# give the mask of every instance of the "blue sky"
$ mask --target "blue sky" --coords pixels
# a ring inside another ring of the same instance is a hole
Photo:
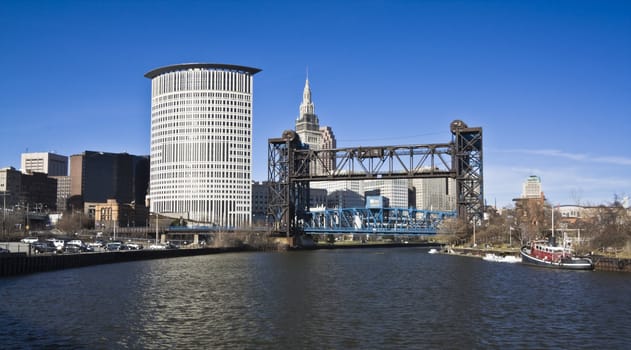
[[[599,204],[612,202],[614,195],[631,195],[631,2],[625,1],[147,1],[3,1],[0,12],[0,63],[4,69],[0,81],[0,166],[20,167],[20,153],[50,151],[69,156],[87,150],[148,154],[150,138],[150,81],[142,75],[155,68],[176,63],[202,62],[236,64],[263,69],[255,77],[253,179],[266,180],[267,140],[295,126],[307,69],[320,125],[332,126],[339,146],[421,144],[450,142],[449,123],[456,118],[483,128],[485,196],[488,203],[504,207],[521,194],[521,184],[530,175],[541,176],[544,192],[551,202],[563,204]]]

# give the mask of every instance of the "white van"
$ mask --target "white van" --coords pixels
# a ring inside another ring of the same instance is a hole
[[[49,241],[53,243],[58,251],[63,251],[64,247],[64,242],[63,240],[53,239],[55,238],[51,238],[46,240],[47,241]]]

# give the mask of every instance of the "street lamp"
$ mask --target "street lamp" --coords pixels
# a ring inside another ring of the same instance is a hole
[[[476,247],[476,228],[477,216],[473,216],[473,247]]]
[[[6,198],[8,191],[6,191],[6,190],[2,192],[3,198],[3,216],[2,229],[3,237],[6,237],[6,230],[5,226],[6,220]]]

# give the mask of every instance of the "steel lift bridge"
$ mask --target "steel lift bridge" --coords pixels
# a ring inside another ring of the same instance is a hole
[[[484,207],[483,196],[482,127],[469,128],[463,121],[455,120],[450,125],[453,140],[449,143],[416,145],[357,147],[314,150],[303,144],[294,130],[286,130],[281,137],[268,139],[268,188],[269,194],[268,215],[273,221],[273,230],[275,234],[289,237],[317,233],[349,232],[387,234],[392,233],[405,234],[436,233],[436,223],[450,214],[402,208],[385,209],[355,208],[309,212],[309,182],[317,181],[435,178],[452,178],[456,180],[457,216],[473,223],[481,221]]]

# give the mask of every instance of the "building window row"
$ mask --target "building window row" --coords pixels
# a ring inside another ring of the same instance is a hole
[[[251,93],[252,81],[252,76],[241,72],[194,69],[193,70],[181,71],[166,73],[152,79],[152,92],[153,96],[172,92],[196,90],[217,90],[246,93]]]

